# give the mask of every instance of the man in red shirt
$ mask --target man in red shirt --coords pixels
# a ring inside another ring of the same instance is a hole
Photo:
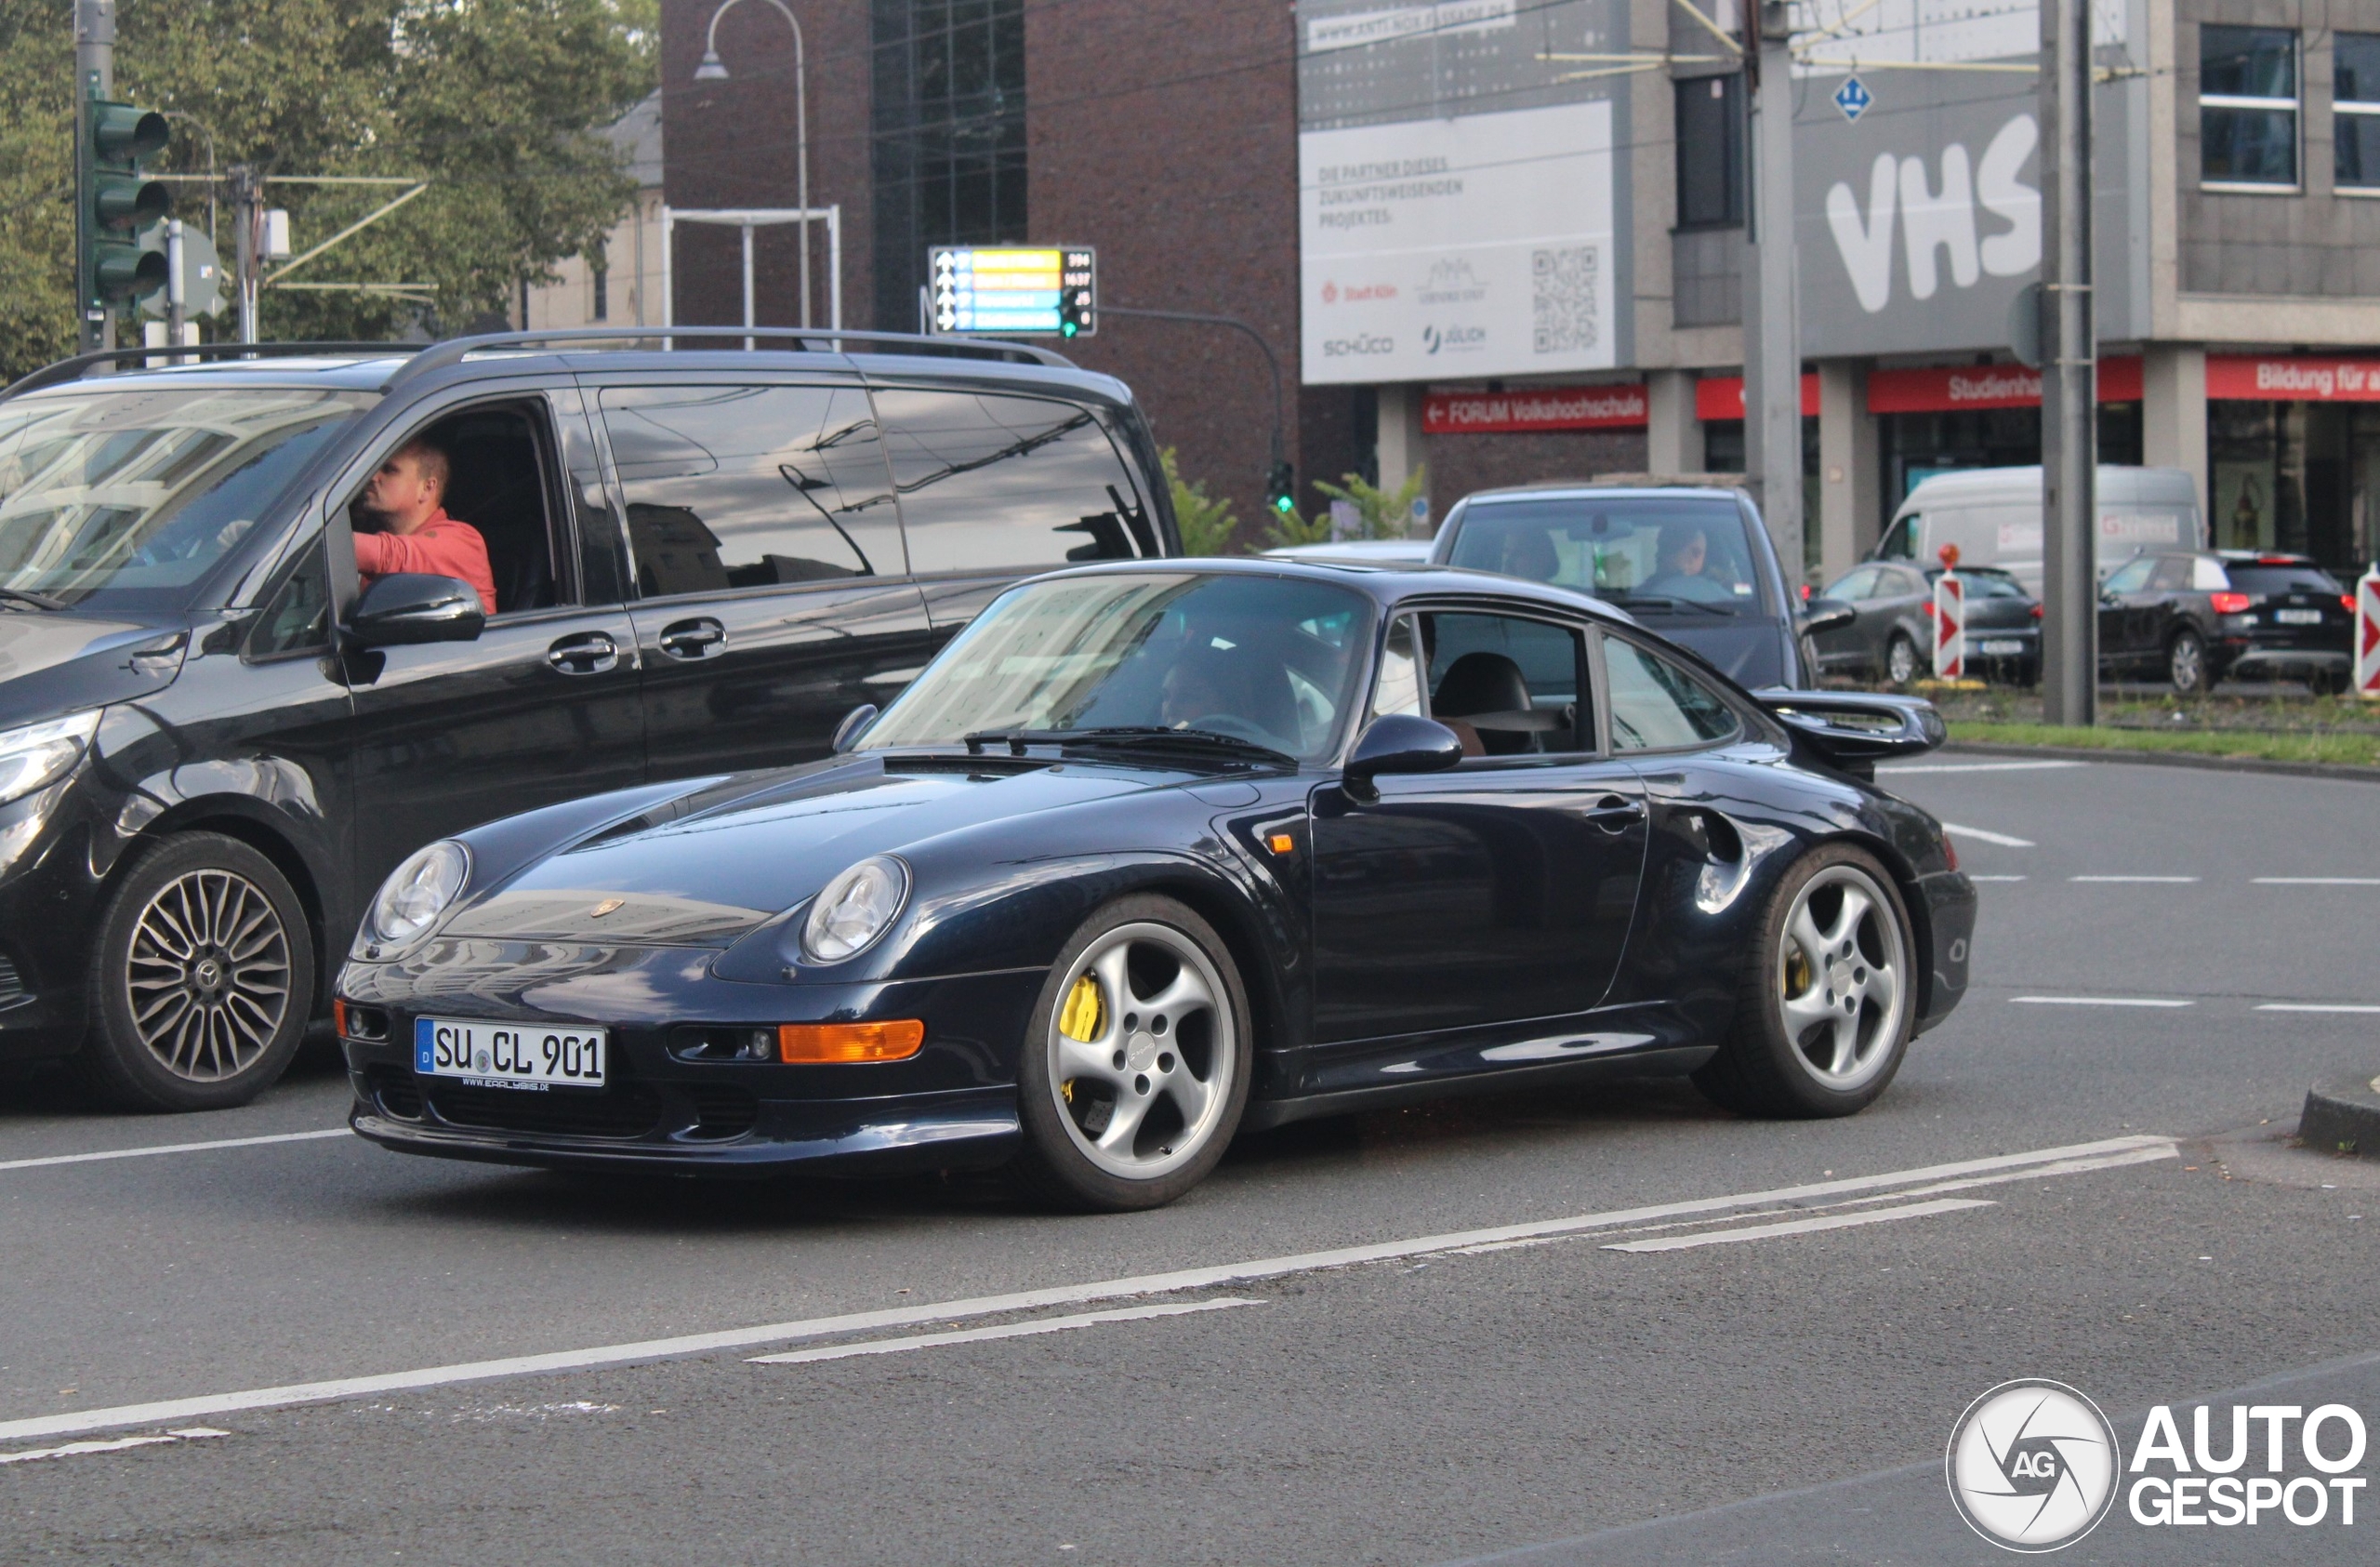
[[[368,483],[356,506],[361,520],[377,525],[377,531],[356,531],[353,538],[357,566],[366,587],[377,577],[397,573],[423,573],[461,578],[475,589],[490,617],[498,612],[492,570],[484,538],[475,527],[447,516],[442,503],[451,468],[445,452],[418,438],[392,451]]]

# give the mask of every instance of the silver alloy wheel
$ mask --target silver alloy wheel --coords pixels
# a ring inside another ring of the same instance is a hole
[[[234,871],[201,868],[169,882],[148,901],[135,924],[126,977],[130,1016],[142,1043],[169,1072],[194,1082],[221,1082],[245,1070],[267,1050],[282,1028],[290,1006],[291,952],[282,919],[262,889]]]
[[[1049,1080],[1062,1122],[1082,1155],[1107,1174],[1135,1181],[1159,1177],[1193,1159],[1211,1137],[1233,1095],[1237,1042],[1224,980],[1197,942],[1170,925],[1142,922],[1122,925],[1103,935],[1076,960],[1048,1027]]]
[[[1887,675],[1891,682],[1897,684],[1907,684],[1916,676],[1918,663],[1917,651],[1913,644],[1905,636],[1895,635],[1887,646]]]
[[[1823,1086],[1841,1093],[1858,1089],[1889,1063],[1910,1003],[1906,951],[1898,920],[1885,893],[1857,866],[1835,864],[1823,869],[1800,889],[1781,939],[1778,1002],[1783,1029],[1801,1065]]]
[[[2204,663],[2203,646],[2195,635],[2184,634],[2175,639],[2169,652],[2169,672],[2172,684],[2176,691],[2186,693],[2199,691],[2202,681]]]

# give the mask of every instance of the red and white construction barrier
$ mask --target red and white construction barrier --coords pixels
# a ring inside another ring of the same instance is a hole
[[[1934,637],[1933,662],[1936,678],[1946,680],[1963,679],[1965,673],[1966,644],[1964,618],[1964,583],[1953,569],[1945,569],[1937,580],[1933,606]]]
[[[2353,690],[2367,699],[2380,699],[2380,566],[2376,566],[2359,580],[2355,593],[2355,613],[2353,624]]]

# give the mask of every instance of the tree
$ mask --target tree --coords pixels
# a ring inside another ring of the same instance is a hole
[[[1230,538],[1238,525],[1227,499],[1209,496],[1202,482],[1186,482],[1179,471],[1175,448],[1166,446],[1160,453],[1162,471],[1170,491],[1171,502],[1185,555],[1214,556],[1229,553]]]
[[[1406,538],[1412,507],[1426,485],[1426,465],[1418,465],[1395,493],[1384,492],[1352,471],[1343,475],[1344,485],[1317,481],[1315,487],[1334,500],[1347,501],[1357,510],[1364,538]]]
[[[452,327],[511,302],[522,284],[549,280],[556,262],[588,248],[630,206],[634,189],[601,131],[654,86],[658,26],[654,0],[122,0],[115,58],[117,96],[177,114],[173,170],[203,172],[209,130],[218,169],[246,161],[266,176],[271,204],[288,208],[298,249],[322,242],[395,193],[396,187],[271,185],[272,175],[397,175],[430,180],[427,193],[300,271],[298,279],[431,284],[427,321],[411,302],[346,294],[265,290],[260,327],[266,337],[381,338],[417,325]],[[72,17],[62,0],[0,0],[0,70],[12,87],[0,113],[0,372],[13,376],[72,349]],[[178,215],[205,220],[205,186],[176,183]],[[226,207],[218,236],[227,263],[233,249]]]

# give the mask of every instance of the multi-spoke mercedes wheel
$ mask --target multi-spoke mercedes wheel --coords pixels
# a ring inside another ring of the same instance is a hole
[[[1065,1206],[1115,1211],[1154,1207],[1174,1200],[1205,1175],[1219,1160],[1240,1119],[1249,1087],[1250,1047],[1247,1001],[1238,974],[1217,933],[1192,910],[1170,898],[1136,895],[1101,909],[1070,939],[1044,987],[1019,1061],[1020,1114],[1026,1138],[1017,1173],[1037,1194]]]
[[[301,908],[286,880],[268,858],[245,843],[218,834],[196,832],[164,840],[123,873],[101,927],[99,959],[93,971],[90,1031],[79,1058],[86,1081],[107,1098],[132,1108],[179,1111],[246,1103],[279,1076],[302,1036],[313,997],[313,949]]]
[[[1831,843],[1790,867],[1771,898],[1759,935],[1758,961],[1748,965],[1735,1025],[1718,1055],[1694,1079],[1715,1102],[1747,1114],[1806,1117],[1849,1115],[1873,1100],[1890,1082],[1905,1053],[1914,1014],[1913,937],[1906,910],[1891,878],[1871,856],[1848,845]]]

